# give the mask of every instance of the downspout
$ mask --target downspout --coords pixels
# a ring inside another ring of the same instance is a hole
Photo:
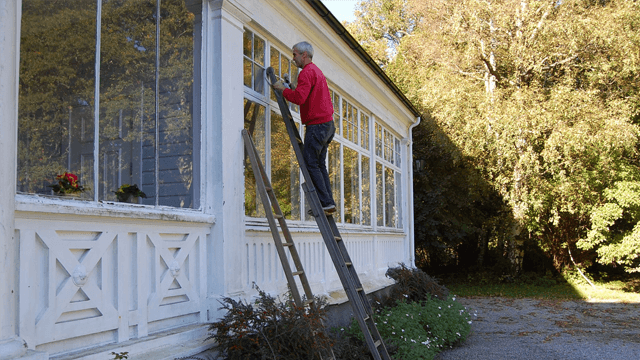
[[[421,121],[421,117],[417,116],[415,121],[409,128],[409,155],[408,157],[409,161],[408,165],[409,177],[408,182],[411,189],[410,195],[408,198],[408,213],[409,217],[408,221],[409,229],[408,228],[409,236],[409,251],[410,265],[413,269],[415,266],[415,234],[414,211],[414,202],[413,179],[413,137],[412,132],[415,127],[419,125]]]

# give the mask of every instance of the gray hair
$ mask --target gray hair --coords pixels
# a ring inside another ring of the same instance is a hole
[[[309,58],[312,59],[313,57],[314,51],[312,45],[305,41],[303,41],[294,45],[293,48],[297,50],[301,53],[302,53],[306,52]]]

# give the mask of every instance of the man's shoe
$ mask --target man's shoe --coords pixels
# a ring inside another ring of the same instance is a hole
[[[331,205],[323,207],[325,214],[329,215],[334,213],[335,211],[336,213],[336,206],[334,205]]]

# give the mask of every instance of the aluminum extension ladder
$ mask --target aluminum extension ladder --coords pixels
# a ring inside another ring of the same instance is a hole
[[[304,179],[302,186],[312,212],[350,303],[355,317],[364,336],[367,346],[375,360],[391,360],[386,347],[374,321],[373,311],[332,215],[325,215],[303,158],[302,151],[303,141],[289,110],[288,104],[280,92],[272,88],[274,92]],[[306,276],[282,214],[264,169],[259,162],[259,157],[247,131],[243,130],[245,145],[251,159],[254,172],[258,185],[279,256],[282,262],[292,295],[297,305],[301,305],[302,301],[294,279],[295,275],[299,276],[308,302],[313,302],[314,299]],[[296,272],[291,271],[284,249],[285,245],[290,250],[291,256],[296,266]],[[272,85],[277,81],[273,68],[269,67],[266,72]],[[276,218],[279,222],[286,242],[281,242],[275,222]],[[275,216],[268,208],[268,197],[275,211]],[[261,174],[256,174],[256,168]]]

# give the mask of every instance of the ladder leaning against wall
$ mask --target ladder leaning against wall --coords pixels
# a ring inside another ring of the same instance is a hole
[[[281,92],[273,89],[304,179],[302,186],[314,217],[352,308],[354,315],[363,333],[367,345],[375,360],[391,360],[388,352],[374,321],[373,311],[332,215],[325,215],[302,156],[302,149],[303,143],[298,130],[289,110],[288,105]],[[296,305],[301,306],[312,304],[314,300],[308,281],[287,225],[263,166],[260,162],[258,153],[247,131],[242,131],[246,150],[250,159],[257,185],[280,259]],[[303,304],[294,276],[299,276],[307,303]],[[285,252],[284,247],[288,248],[297,270],[292,271]],[[277,81],[273,68],[269,67],[266,72],[271,84]],[[276,223],[278,221],[284,237],[286,241],[282,243]]]

